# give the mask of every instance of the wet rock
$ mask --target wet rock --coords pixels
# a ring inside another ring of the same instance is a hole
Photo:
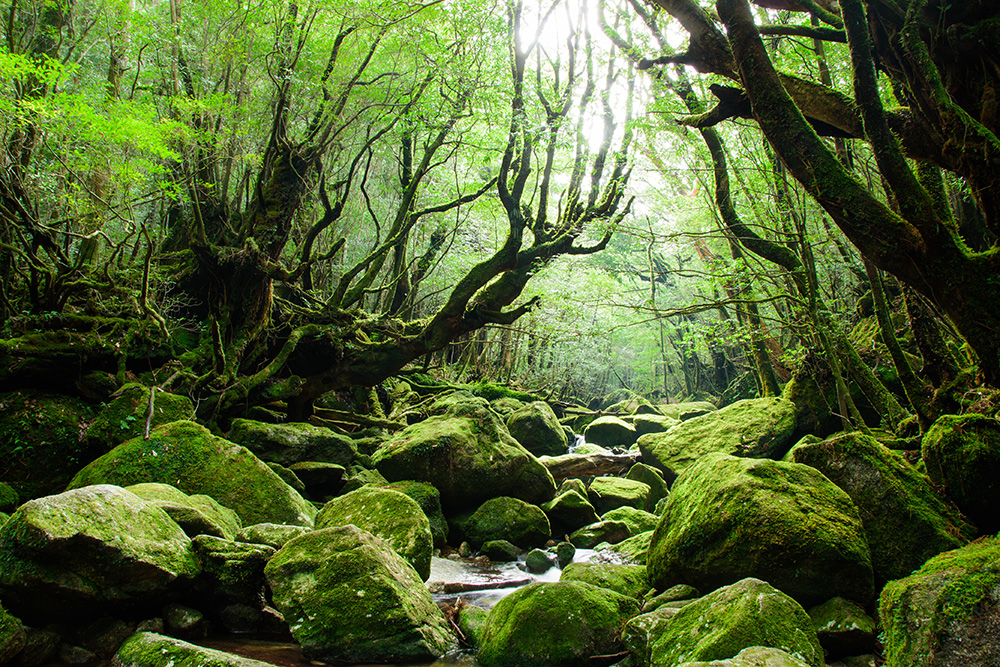
[[[691,600],[700,597],[700,593],[693,587],[683,584],[679,584],[664,591],[645,601],[642,608],[642,613],[648,613],[657,609],[669,603],[680,601]]]
[[[459,521],[462,531],[473,548],[477,549],[487,541],[498,539],[506,540],[523,549],[543,545],[551,535],[550,525],[543,511],[539,508],[516,498],[506,497],[499,497],[488,500],[466,519]]]
[[[775,648],[754,646],[743,650],[733,658],[722,660],[714,660],[707,662],[685,662],[679,667],[809,667],[809,663],[802,660],[797,656]]]
[[[661,472],[654,467],[641,463],[636,463],[630,468],[624,478],[643,483],[650,487],[649,499],[645,508],[640,508],[651,511],[655,508],[658,502],[667,496],[669,492],[667,484]]]
[[[647,562],[650,580],[658,590],[683,582],[708,591],[746,577],[759,577],[802,603],[812,605],[840,596],[867,604],[874,596],[871,561],[857,509],[846,494],[815,469],[802,464],[710,454],[703,457],[674,483],[661,521],[653,535]]]
[[[616,544],[625,540],[630,536],[628,527],[625,523],[616,521],[601,521],[579,529],[570,535],[570,541],[578,548],[592,548],[602,543]]]
[[[602,521],[616,521],[625,523],[632,535],[654,530],[659,522],[659,517],[643,510],[628,506],[623,506],[610,510],[600,517]]]
[[[521,551],[518,547],[506,540],[492,540],[482,544],[481,553],[494,562],[509,562],[516,561]]]
[[[178,604],[170,604],[164,610],[164,620],[166,631],[172,636],[184,639],[192,639],[205,637],[208,633],[208,626],[207,621],[201,612],[193,608]]]
[[[12,615],[0,606],[0,664],[3,664],[11,660],[24,649],[26,642],[26,634],[23,626],[19,619]]]
[[[646,564],[649,549],[654,531],[650,530],[633,536],[619,542],[607,546],[601,551],[614,554],[627,563],[640,564]]]
[[[444,548],[447,544],[449,529],[447,522],[444,516],[439,491],[431,485],[424,482],[408,480],[389,483],[386,488],[401,492],[415,501],[428,518],[435,548]]]
[[[598,522],[600,519],[596,511],[585,495],[586,491],[582,494],[577,489],[570,489],[561,493],[552,500],[542,505],[541,508],[548,518],[553,534],[562,535],[572,532],[582,527]]]
[[[571,563],[572,563],[576,553],[576,548],[572,543],[564,541],[565,542],[560,542],[554,547],[559,567],[564,568]]]
[[[501,599],[492,610],[482,634],[478,660],[483,667],[517,667],[521,665],[547,665],[557,667],[570,667],[588,662],[591,656],[616,654],[621,650],[619,635],[623,623],[638,610],[638,604],[634,599],[583,582],[532,583]]]
[[[324,498],[335,495],[341,491],[345,484],[346,467],[338,464],[318,461],[304,461],[291,464],[289,468],[302,483],[309,497],[314,498]]]
[[[552,568],[556,563],[556,559],[554,555],[540,549],[532,549],[527,555],[525,565],[528,571],[535,574],[540,574],[545,572]]]
[[[234,632],[246,632],[256,630],[265,604],[264,589],[264,567],[276,551],[272,546],[224,540],[208,536],[200,536],[194,539],[195,548],[203,565],[203,573],[199,580],[199,604],[217,620],[222,619],[222,625],[226,630]],[[255,610],[256,615],[253,623],[248,626],[244,624],[234,625],[227,623],[223,617],[226,609],[234,605],[244,605]]]

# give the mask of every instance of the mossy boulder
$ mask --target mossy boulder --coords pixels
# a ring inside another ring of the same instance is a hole
[[[732,659],[746,648],[758,646],[776,648],[799,657],[810,667],[823,667],[824,656],[809,617],[801,606],[787,595],[760,579],[748,578],[722,588],[682,607],[665,623],[659,627],[659,635],[650,641],[651,665],[678,665],[689,662]]]
[[[581,563],[568,564],[562,571],[559,581],[580,581],[611,590],[640,601],[650,588],[645,566],[610,563]]]
[[[836,657],[859,655],[871,653],[876,649],[875,637],[876,623],[857,603],[838,597],[807,610],[820,643],[829,659]]]
[[[86,426],[93,418],[94,410],[92,406],[76,398],[27,390],[0,394],[0,470],[4,479],[17,493],[21,500],[44,496],[62,491],[81,465],[98,453],[92,450],[85,437]]]
[[[234,511],[221,505],[211,497],[203,494],[188,495],[170,485],[157,483],[140,483],[125,488],[151,504],[162,508],[185,532],[190,537],[202,534],[233,540],[242,526],[240,520]]]
[[[305,656],[311,660],[377,663],[430,661],[457,647],[457,641],[448,629],[447,622],[414,569],[382,540],[352,525],[314,531],[290,541],[270,560],[265,570],[276,606],[283,615]]]
[[[621,447],[628,448],[636,441],[638,434],[634,426],[617,417],[611,416],[602,416],[591,422],[584,430],[583,434],[587,442],[596,445],[607,448]]]
[[[0,585],[5,599],[17,613],[49,619],[91,612],[106,608],[157,603],[184,589],[201,570],[189,539],[166,512],[118,486],[96,485],[30,501],[21,506],[0,530]]]
[[[125,442],[86,466],[70,482],[69,488],[77,488],[93,484],[113,484],[124,486],[147,482],[170,484],[188,494],[204,494],[235,511],[245,525],[267,522],[311,526],[316,510],[281,479],[263,462],[246,449],[214,435],[201,425],[186,420],[164,425],[152,431],[148,441],[140,437]]]
[[[519,667],[527,664],[536,667],[574,667],[588,662],[593,655],[616,655],[621,649],[619,635],[623,623],[638,611],[639,604],[635,599],[590,584],[575,582],[567,582],[530,584],[501,599],[491,612],[481,636],[477,662],[484,667]]]
[[[449,530],[447,521],[444,516],[439,491],[431,485],[424,482],[408,480],[389,483],[386,488],[401,492],[415,501],[420,507],[429,520],[433,543],[435,548],[443,548],[447,543]]]
[[[293,464],[305,461],[332,463],[347,467],[353,462],[357,454],[357,449],[351,438],[337,433],[330,429],[305,423],[272,424],[245,419],[236,419],[232,423],[227,439],[245,447],[264,461],[274,462],[290,468]]]
[[[92,447],[103,453],[125,441],[144,434],[148,419],[152,428],[171,422],[194,418],[194,405],[190,398],[154,389],[152,418],[149,413],[151,388],[137,383],[128,383],[116,392],[111,402],[102,409],[87,429],[86,436]]]
[[[512,562],[517,560],[519,555],[524,551],[513,544],[505,540],[490,540],[482,545],[480,552],[493,562]]]
[[[660,471],[653,467],[642,463],[637,463],[630,467],[624,479],[636,481],[643,483],[650,487],[650,492],[646,510],[651,511],[656,507],[657,503],[668,495],[669,488],[663,475]]]
[[[651,582],[659,590],[682,582],[710,591],[750,576],[763,579],[804,604],[815,605],[838,595],[866,604],[874,597],[871,560],[858,511],[848,496],[814,468],[801,464],[758,459],[747,459],[717,453],[705,455],[675,482],[650,547],[647,563]]]
[[[20,498],[16,490],[11,486],[4,482],[0,482],[0,512],[9,513],[15,510],[20,503]]]
[[[611,510],[621,507],[631,507],[644,510],[649,506],[650,488],[646,483],[615,477],[596,477],[591,482],[588,488],[588,498],[598,513],[602,515]]]
[[[554,456],[566,453],[568,445],[566,436],[554,412],[549,404],[543,401],[534,401],[508,415],[506,419],[506,425],[512,437],[530,452],[536,456],[550,455]]]
[[[797,656],[775,648],[755,646],[741,650],[735,657],[724,660],[686,662],[678,667],[809,667],[809,663],[802,660]]]
[[[879,617],[883,629],[882,638],[885,651],[885,667],[964,667],[997,665],[1000,652],[1000,538],[989,538],[934,557],[911,576],[891,582],[882,590],[879,602]]]
[[[490,611],[481,607],[470,604],[463,604],[458,607],[458,618],[457,623],[458,627],[465,639],[465,643],[471,648],[478,648],[480,643],[480,638],[485,627],[489,616]]]
[[[782,456],[792,444],[796,426],[796,408],[791,402],[780,398],[770,397],[738,401],[726,407],[680,423],[664,433],[644,435],[637,440],[644,462],[661,470],[668,483],[704,455],[716,452],[739,456],[765,458],[777,458]]]
[[[332,500],[325,505],[315,518],[316,529],[352,524],[380,538],[411,564],[421,578],[425,580],[429,577],[433,544],[429,520],[416,502],[405,494],[390,489],[367,486]]]
[[[630,533],[628,527],[625,523],[617,521],[601,521],[584,527],[575,531],[569,536],[569,540],[575,547],[584,549],[593,548],[602,543],[616,544],[630,538]]]
[[[717,410],[717,406],[711,402],[705,401],[684,401],[684,402],[661,404],[657,406],[657,410],[664,415],[682,421],[686,419],[690,419]]]
[[[0,664],[4,664],[10,661],[25,647],[26,641],[26,634],[23,626],[19,619],[9,613],[2,607],[0,607]]]
[[[531,503],[543,503],[555,496],[555,483],[550,473],[535,457],[512,438],[497,414],[491,410],[484,400],[447,401],[440,407],[443,412],[408,427],[384,444],[372,457],[373,465],[390,481],[416,480],[431,484],[440,492],[442,505],[446,513],[453,514],[475,507],[491,497],[512,496]]]
[[[650,531],[639,533],[617,543],[606,546],[603,550],[615,555],[620,558],[626,563],[646,565],[648,552],[654,531]]]
[[[814,467],[849,495],[858,509],[870,550],[876,586],[880,588],[887,581],[906,576],[936,554],[959,547],[971,537],[971,529],[949,505],[944,502],[929,482],[898,454],[886,448],[872,437],[858,433],[840,435],[817,443],[796,445],[789,453],[790,460]]]
[[[266,523],[260,523],[242,528],[236,535],[236,540],[245,543],[268,545],[276,549],[282,548],[287,542],[308,532],[308,528],[301,526],[291,526],[282,524]]]
[[[264,567],[277,550],[269,545],[231,541],[202,534],[193,540],[195,549],[203,567],[198,586],[198,607],[211,615],[229,632],[252,632],[259,629],[265,618]]]
[[[635,535],[645,532],[655,530],[659,521],[659,517],[649,512],[628,506],[624,506],[610,510],[600,517],[602,521],[617,521],[625,523],[628,528],[631,535]]]
[[[174,638],[150,632],[139,632],[132,635],[118,650],[111,663],[116,667],[274,667],[272,664],[217,650],[203,647]]]
[[[638,436],[640,436],[651,433],[660,433],[665,432],[681,421],[681,420],[656,414],[636,414],[627,420],[632,424],[635,429]]]
[[[560,535],[567,534],[582,527],[600,521],[599,516],[591,503],[578,490],[572,489],[561,493],[552,500],[540,507],[549,519],[553,534]]]
[[[544,512],[539,508],[516,498],[506,497],[499,497],[488,500],[467,517],[459,521],[460,526],[465,538],[473,548],[478,549],[487,541],[496,540],[505,540],[521,548],[529,548],[543,545],[551,535],[550,524]]]
[[[930,428],[923,438],[921,453],[928,476],[937,484],[944,487],[947,495],[966,516],[984,533],[995,533],[1000,530],[1000,421],[982,414],[943,415]]]

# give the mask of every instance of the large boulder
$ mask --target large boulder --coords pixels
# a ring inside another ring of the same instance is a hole
[[[723,660],[732,658],[747,648],[757,646],[775,648],[797,656],[811,667],[823,667],[824,655],[810,620],[803,608],[788,596],[760,579],[748,578],[718,590],[682,607],[664,623],[657,626],[658,635],[649,639],[650,664],[667,666],[700,661]]]
[[[1000,663],[1000,539],[992,538],[935,556],[911,576],[891,582],[883,589],[879,603],[879,616],[883,630],[882,638],[885,649],[886,667],[991,667]]]
[[[609,511],[600,517],[602,521],[616,521],[625,523],[628,527],[630,534],[635,535],[645,532],[655,530],[659,522],[659,516],[646,511],[627,506],[622,506]]]
[[[90,460],[95,454],[85,439],[85,427],[93,417],[94,410],[89,404],[77,398],[27,390],[0,394],[0,464],[4,481],[11,486],[22,500],[48,495],[62,491],[83,462]]]
[[[146,482],[157,482],[172,485],[189,495],[204,494],[235,511],[245,525],[268,522],[311,526],[315,510],[302,496],[283,481],[263,462],[246,449],[214,435],[201,425],[187,421],[177,421],[152,430],[149,441],[140,437],[125,442],[86,466],[70,482],[71,489],[94,484],[113,484],[124,486]]]
[[[566,453],[568,445],[567,437],[550,405],[543,401],[534,401],[509,414],[506,419],[506,425],[512,437],[531,453],[537,456],[549,455],[554,456]]]
[[[801,464],[758,459],[746,459],[717,453],[705,455],[675,482],[650,547],[647,563],[651,582],[659,590],[682,582],[709,591],[748,577],[761,578],[805,605],[817,604],[839,595],[866,605],[874,596],[871,560],[858,511],[848,496],[814,468]]]
[[[273,663],[268,663],[196,645],[177,639],[150,632],[140,632],[133,635],[120,646],[111,663],[112,667],[273,667]]]
[[[582,527],[600,521],[599,516],[590,501],[576,489],[569,489],[561,493],[552,500],[542,505],[541,508],[549,519],[553,534],[562,535],[570,533]]]
[[[380,538],[411,564],[421,578],[426,580],[430,574],[433,541],[428,518],[415,501],[403,493],[390,489],[366,486],[330,501],[321,509],[315,520],[315,529],[320,529],[351,524]]]
[[[492,497],[513,496],[531,503],[543,503],[555,495],[555,483],[550,473],[535,457],[512,438],[503,423],[484,399],[459,398],[440,401],[434,405],[441,413],[409,426],[384,444],[372,457],[373,464],[388,481],[416,480],[427,482],[439,490],[443,508],[448,515],[473,508]]]
[[[609,589],[640,601],[650,588],[645,566],[610,563],[578,562],[568,564],[561,572],[560,581],[580,581],[603,588]]]
[[[158,603],[183,589],[201,570],[189,539],[166,512],[118,486],[97,485],[30,501],[22,505],[0,530],[0,584],[6,601],[19,613],[46,618],[66,616],[106,608]]]
[[[488,500],[467,517],[458,521],[466,539],[473,548],[478,548],[488,541],[505,540],[521,548],[529,548],[543,545],[551,535],[550,524],[544,512],[539,508],[516,498],[506,497],[499,497]]]
[[[941,416],[924,435],[921,453],[929,477],[937,484],[944,487],[947,494],[961,511],[984,533],[995,533],[1000,530],[1000,420],[977,414]]]
[[[662,470],[668,483],[705,454],[717,452],[738,456],[765,458],[781,457],[793,443],[796,426],[796,408],[791,402],[780,398],[769,397],[739,401],[726,407],[680,423],[664,433],[649,434],[638,438],[638,444],[644,462]]]
[[[240,520],[234,511],[221,505],[211,497],[202,494],[188,495],[172,486],[158,483],[140,483],[125,488],[151,504],[162,508],[185,532],[190,537],[205,534],[233,541],[242,527]]]
[[[602,515],[611,510],[621,507],[630,507],[642,510],[646,510],[649,504],[650,486],[642,482],[615,477],[595,477],[588,487],[588,498],[598,513]]]
[[[582,582],[532,583],[501,599],[492,610],[481,635],[478,662],[483,667],[517,667],[528,665],[535,667],[573,667],[587,663],[594,655],[613,655],[621,651],[619,635],[623,623],[638,611],[639,605],[635,599]]]
[[[447,625],[447,621],[414,569],[382,540],[352,525],[314,531],[290,541],[268,562],[265,572],[271,587],[275,604],[288,623],[293,635],[308,659],[326,662],[354,662],[377,663],[430,661],[458,646]]]
[[[876,586],[880,588],[887,581],[906,576],[936,554],[962,546],[971,536],[971,529],[951,507],[943,501],[929,482],[898,454],[886,448],[872,437],[857,432],[837,436],[820,442],[796,445],[789,453],[789,459],[815,468],[848,494],[858,509],[870,550]]]
[[[128,383],[116,392],[112,401],[99,412],[97,416],[87,429],[86,436],[91,445],[103,453],[125,441],[144,434],[148,421],[151,429],[174,421],[190,419],[194,416],[194,405],[190,398],[147,387],[138,383]],[[150,391],[153,391],[152,406],[152,414],[150,414]]]
[[[629,469],[624,479],[636,481],[643,483],[650,487],[650,492],[646,510],[653,511],[661,499],[665,498],[669,492],[668,486],[664,478],[663,473],[651,466],[641,463],[634,463]]]
[[[634,444],[638,435],[635,427],[621,419],[613,416],[602,416],[590,423],[584,430],[584,435],[586,442],[607,448],[619,447],[627,448]]]
[[[357,454],[356,446],[349,437],[339,434],[328,428],[301,423],[272,424],[246,419],[236,419],[232,423],[228,439],[247,448],[262,460],[289,467],[293,464],[306,461],[332,463],[347,467],[353,462]]]
[[[447,521],[443,513],[439,491],[430,484],[411,480],[392,482],[385,487],[403,493],[415,501],[420,507],[428,518],[435,548],[444,548],[447,543],[449,529]]]

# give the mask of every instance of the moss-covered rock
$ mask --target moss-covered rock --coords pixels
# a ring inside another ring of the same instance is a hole
[[[269,562],[265,569],[275,604],[284,617],[307,659],[329,662],[411,662],[432,660],[457,647],[457,642],[448,629],[447,622],[413,568],[383,541],[352,525],[311,532],[287,543]]]
[[[809,667],[809,664],[798,657],[776,648],[754,646],[743,650],[733,658],[721,660],[686,662],[678,667]]]
[[[170,485],[157,483],[140,483],[125,488],[151,504],[162,508],[185,532],[190,538],[200,534],[209,535],[232,541],[242,526],[239,518],[234,511],[221,505],[211,497],[203,494],[188,495]]]
[[[638,434],[634,426],[617,417],[611,416],[604,416],[592,421],[583,431],[586,442],[608,448],[618,447],[629,448],[636,440]]]
[[[148,419],[152,428],[168,423],[180,420],[192,419],[194,415],[194,405],[190,398],[154,389],[152,418],[150,420],[149,409],[151,388],[137,383],[128,383],[117,391],[112,401],[101,410],[85,432],[90,445],[101,452],[105,452],[125,441],[144,434]]]
[[[616,521],[601,521],[578,529],[571,534],[569,540],[576,548],[593,548],[602,543],[616,544],[630,538],[630,533],[628,527],[625,523]]]
[[[293,464],[288,468],[302,483],[305,488],[306,496],[312,499],[324,499],[338,494],[346,484],[347,469],[339,464],[316,461],[302,461]]]
[[[62,491],[79,467],[95,455],[85,438],[85,430],[94,413],[93,407],[77,398],[26,390],[0,394],[0,470],[4,479],[17,493],[21,500],[44,496]]]
[[[490,407],[498,414],[506,418],[511,414],[525,406],[524,402],[514,398],[506,397],[490,401]]]
[[[963,667],[997,665],[1000,654],[1000,635],[997,631],[1000,614],[1000,538],[990,538],[934,557],[911,576],[891,582],[882,590],[879,603],[879,618],[883,628],[882,639],[885,649],[886,667]]]
[[[447,521],[444,516],[439,491],[430,484],[411,480],[392,482],[385,487],[403,493],[415,501],[420,507],[429,520],[433,541],[435,548],[443,548],[447,543],[449,529]]]
[[[619,507],[632,507],[637,509],[644,510],[649,506],[650,488],[646,483],[615,477],[597,477],[591,481],[588,490],[588,498],[595,509],[601,515]]]
[[[778,398],[770,397],[739,401],[719,410],[682,422],[664,433],[644,435],[637,441],[644,462],[661,470],[668,482],[706,454],[716,452],[747,457],[774,458],[782,456],[792,444],[796,426],[796,409],[791,402]]]
[[[615,555],[627,563],[645,565],[647,561],[648,552],[654,531],[649,531],[637,534],[614,544],[610,544],[602,549]]]
[[[563,570],[560,577],[560,581],[579,581],[609,589],[640,601],[650,588],[645,566],[608,563],[581,563],[568,564]]]
[[[310,526],[316,510],[281,479],[263,462],[243,447],[213,435],[204,427],[192,422],[180,421],[164,425],[152,431],[149,440],[135,438],[125,442],[86,466],[70,482],[69,488],[77,488],[93,484],[114,484],[125,486],[146,482],[171,484],[187,494],[205,494],[235,511],[245,525],[267,522]]]
[[[657,503],[668,495],[669,489],[662,473],[654,467],[641,463],[637,463],[630,467],[624,479],[636,481],[643,483],[650,487],[650,492],[646,510],[651,512],[656,507]]]
[[[645,532],[655,530],[659,521],[659,517],[649,512],[632,507],[626,506],[622,506],[609,511],[600,517],[602,521],[616,521],[625,523],[629,530],[631,535],[636,535]]]
[[[984,533],[995,533],[1000,530],[1000,421],[982,414],[943,415],[932,426],[923,438],[921,453],[928,475],[935,483],[944,487],[947,494],[964,514]]]
[[[332,463],[346,467],[352,464],[357,454],[357,450],[351,438],[337,433],[330,429],[305,423],[272,424],[244,419],[235,419],[232,424],[227,439],[245,447],[264,461],[274,462],[290,468],[293,464],[305,461]]]
[[[344,477],[344,483],[340,493],[344,494],[349,493],[368,485],[383,487],[387,487],[389,482],[378,470],[372,469],[359,464],[355,464],[347,468]]]
[[[587,492],[587,487],[583,480],[578,478],[567,478],[561,482],[556,493],[561,494],[571,490],[575,491],[583,497],[586,498]]]
[[[666,508],[652,539],[647,562],[651,581],[658,590],[683,582],[708,591],[750,576],[763,579],[804,604],[813,605],[839,595],[866,604],[874,597],[870,555],[857,509],[848,496],[814,468],[800,464],[758,459],[745,459],[717,453],[704,456],[676,481],[666,502]]]
[[[615,654],[621,650],[619,635],[623,623],[638,611],[638,601],[609,590],[581,582],[560,582],[556,583],[533,583],[500,600],[491,612],[482,634],[478,660],[483,667],[518,667],[524,665],[539,667],[573,667],[588,662],[591,656]]]
[[[4,482],[0,482],[0,512],[9,513],[15,510],[20,503],[20,499],[16,490],[8,484]]]
[[[457,625],[462,634],[465,638],[465,644],[472,648],[478,648],[480,644],[480,639],[487,622],[489,615],[489,610],[470,604],[464,604],[459,607]]]
[[[0,664],[4,664],[10,661],[25,647],[26,639],[25,629],[19,619],[9,613],[2,607],[0,607]]]
[[[433,542],[428,518],[415,501],[403,493],[389,489],[367,486],[332,500],[326,504],[316,517],[315,525],[317,529],[352,524],[382,539],[414,567],[421,579],[425,580],[429,577]]]
[[[97,485],[34,500],[24,503],[0,530],[0,584],[5,598],[19,614],[56,618],[111,606],[151,603],[164,599],[184,588],[201,570],[189,538],[163,510],[117,486]]]
[[[509,562],[516,561],[518,557],[522,552],[518,547],[506,540],[490,540],[482,545],[481,549],[481,553],[494,562]]]
[[[150,632],[140,632],[131,636],[118,650],[112,662],[115,667],[275,667],[271,664],[229,653],[192,644],[181,640]]]
[[[241,542],[266,545],[278,549],[282,548],[287,542],[308,532],[308,528],[301,526],[291,526],[282,524],[266,523],[261,523],[242,528],[237,534],[235,539]]]
[[[638,414],[631,417],[626,421],[630,422],[634,427],[638,437],[650,433],[660,433],[665,432],[680,422],[680,420],[656,414]]]
[[[553,534],[562,535],[570,533],[584,526],[592,524],[600,520],[596,511],[587,498],[576,490],[568,490],[547,503],[543,504],[541,508],[549,519]]]
[[[500,419],[484,400],[444,401],[439,407],[443,412],[408,427],[384,444],[372,457],[373,465],[390,481],[415,480],[427,482],[439,490],[443,507],[449,515],[473,508],[492,497],[508,495],[533,503],[549,501],[555,495],[555,483],[550,473],[534,456],[513,439]]]
[[[195,548],[203,567],[199,588],[198,606],[211,614],[228,632],[252,632],[258,630],[264,621],[265,593],[264,567],[277,550],[269,545],[230,541],[202,534],[193,540]],[[240,607],[240,614],[226,613],[234,607]]]
[[[512,437],[531,453],[537,456],[548,455],[554,456],[566,453],[568,442],[565,434],[555,414],[549,404],[543,401],[536,401],[528,404],[507,416],[506,425]]]
[[[650,642],[651,665],[676,665],[688,662],[723,660],[734,657],[746,648],[757,646],[776,648],[797,656],[812,667],[820,667],[824,664],[823,653],[809,618],[801,606],[788,596],[759,579],[747,578],[718,590],[683,607],[660,627],[659,635]]]
[[[543,545],[551,535],[551,528],[545,513],[538,507],[515,498],[507,497],[498,497],[486,501],[469,516],[459,522],[465,538],[473,548],[478,549],[487,541],[496,540],[506,540],[521,548],[528,548]]]
[[[705,401],[683,401],[683,402],[663,404],[657,405],[657,410],[663,415],[682,421],[706,414],[717,410],[717,406],[711,402]]]
[[[959,547],[971,536],[971,529],[954,510],[943,501],[924,476],[919,473],[898,454],[888,449],[869,436],[857,433],[836,436],[820,442],[796,445],[789,453],[790,460],[814,467],[848,494],[858,509],[870,549],[876,587],[880,588],[887,581],[906,576],[937,553]]]
[[[837,657],[867,654],[875,651],[875,641],[876,623],[857,603],[838,597],[807,610],[820,643],[829,659]]]

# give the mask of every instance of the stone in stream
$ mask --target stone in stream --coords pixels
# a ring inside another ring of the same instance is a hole
[[[382,540],[352,525],[314,531],[288,542],[268,563],[265,569],[275,604],[288,623],[293,635],[308,659],[329,662],[393,663],[432,660],[457,647],[457,641],[449,629],[445,618],[414,569]]]
[[[521,548],[529,548],[543,545],[551,535],[550,525],[543,511],[539,508],[516,498],[506,497],[498,497],[488,500],[467,517],[456,518],[456,522],[470,544],[474,549],[478,549],[488,541],[501,539],[508,541]]]
[[[762,579],[804,604],[815,605],[838,595],[867,605],[874,596],[871,560],[858,511],[848,495],[811,466],[760,459],[747,459],[716,453],[703,456],[676,481],[667,500],[667,506],[652,539],[647,561],[651,583],[659,590],[684,582],[707,592],[750,576]]]
[[[536,583],[517,590],[499,601],[493,609],[481,634],[478,661],[482,667],[517,667],[527,665],[554,667],[573,667],[589,662],[592,656],[616,654],[621,651],[620,630],[625,621],[638,611],[638,601],[609,590],[580,582]]]
[[[111,662],[111,667],[273,667],[275,665],[199,646],[177,639],[149,632],[140,632],[133,635],[121,646]]]
[[[991,534],[1000,531],[1000,421],[983,415],[944,415],[936,421],[923,437],[921,453],[928,475],[937,484],[944,487],[947,495],[982,533]]]
[[[576,548],[593,548],[599,544],[604,543],[615,544],[626,540],[630,535],[628,527],[625,523],[617,521],[600,521],[579,529],[570,535],[570,541]]]
[[[651,634],[649,642],[649,665],[677,665],[688,662],[734,659],[745,648],[761,646],[779,649],[796,656],[811,667],[823,667],[824,655],[808,615],[793,599],[759,579],[748,578],[718,590],[684,606],[658,627],[655,636]]]
[[[629,506],[623,506],[608,511],[599,518],[603,521],[619,521],[626,524],[631,535],[636,535],[647,531],[651,531],[655,529],[659,521],[659,517],[649,512]]]
[[[584,437],[588,443],[595,444],[602,447],[611,448],[617,447],[628,448],[636,441],[638,434],[634,426],[617,417],[611,416],[602,416],[590,423],[584,430]]]
[[[944,501],[923,475],[918,472],[898,454],[888,449],[872,437],[858,433],[840,435],[818,442],[798,444],[787,455],[787,459],[814,467],[849,495],[858,509],[870,550],[876,586],[880,588],[887,581],[907,576],[936,554],[962,546],[972,537],[972,529],[953,508]]]
[[[401,492],[415,501],[423,511],[428,518],[435,548],[444,548],[447,544],[449,528],[443,513],[439,491],[431,485],[424,482],[405,480],[388,484],[386,488]]]
[[[536,456],[550,455],[554,456],[566,453],[568,442],[566,436],[557,418],[550,405],[543,401],[534,401],[509,414],[506,418],[506,424],[511,436],[530,452]]]
[[[244,448],[214,435],[205,427],[190,421],[176,421],[152,430],[149,441],[139,437],[128,440],[86,466],[73,478],[68,488],[73,489],[95,484],[115,484],[125,486],[146,482],[158,482],[171,485],[190,495],[203,493],[236,512],[242,522],[249,525],[266,522],[311,526],[316,509],[276,475],[266,464]]]
[[[683,663],[678,667],[809,667],[809,663],[805,662],[795,655],[775,648],[755,646],[743,650],[733,658],[722,660],[687,662]]]
[[[645,566],[604,563],[581,563],[568,564],[563,570],[560,577],[560,581],[580,581],[611,590],[640,601],[650,588]]]
[[[548,518],[553,534],[558,535],[568,534],[584,526],[598,522],[600,518],[593,506],[585,496],[586,491],[582,494],[576,489],[570,489],[561,493],[552,500],[542,505],[541,508]]]
[[[648,551],[655,531],[651,530],[633,536],[614,544],[609,544],[599,550],[603,553],[608,553],[613,554],[626,563],[639,564],[643,565],[646,564]]]
[[[796,409],[794,403],[780,398],[770,397],[738,401],[726,407],[680,423],[664,433],[643,435],[637,442],[644,462],[662,471],[668,483],[703,456],[710,453],[722,453],[747,457],[772,458],[782,456],[792,444],[796,426]]]
[[[637,463],[630,467],[624,479],[632,480],[644,483],[650,487],[650,492],[646,509],[648,511],[653,511],[659,501],[667,496],[669,492],[667,484],[662,473],[654,467],[641,463]]]
[[[454,514],[474,508],[490,498],[500,496],[512,496],[530,503],[546,502],[555,496],[555,482],[547,469],[509,434],[505,425],[485,400],[456,392],[432,405],[433,416],[409,426],[389,439],[372,456],[373,465],[390,481],[415,480],[431,483],[440,492],[442,505],[447,514]]]
[[[23,504],[0,530],[0,585],[5,600],[25,619],[29,616],[47,621],[113,608],[160,605],[187,587],[201,569],[190,540],[164,510],[117,486],[96,485],[33,500]]]
[[[0,664],[4,664],[11,660],[24,649],[26,642],[26,635],[25,630],[20,620],[9,613],[0,605]]]
[[[598,514],[602,515],[611,510],[626,506],[644,510],[649,506],[650,488],[646,483],[615,477],[596,477],[591,482],[588,488],[588,498]]]
[[[994,536],[936,556],[909,577],[890,582],[882,591],[879,602],[879,617],[883,629],[882,638],[885,649],[886,667],[992,667],[1000,663],[1000,539]]]
[[[433,543],[429,521],[417,503],[405,494],[390,489],[367,486],[327,502],[316,517],[316,529],[352,524],[382,539],[412,565],[422,579],[429,577]]]

